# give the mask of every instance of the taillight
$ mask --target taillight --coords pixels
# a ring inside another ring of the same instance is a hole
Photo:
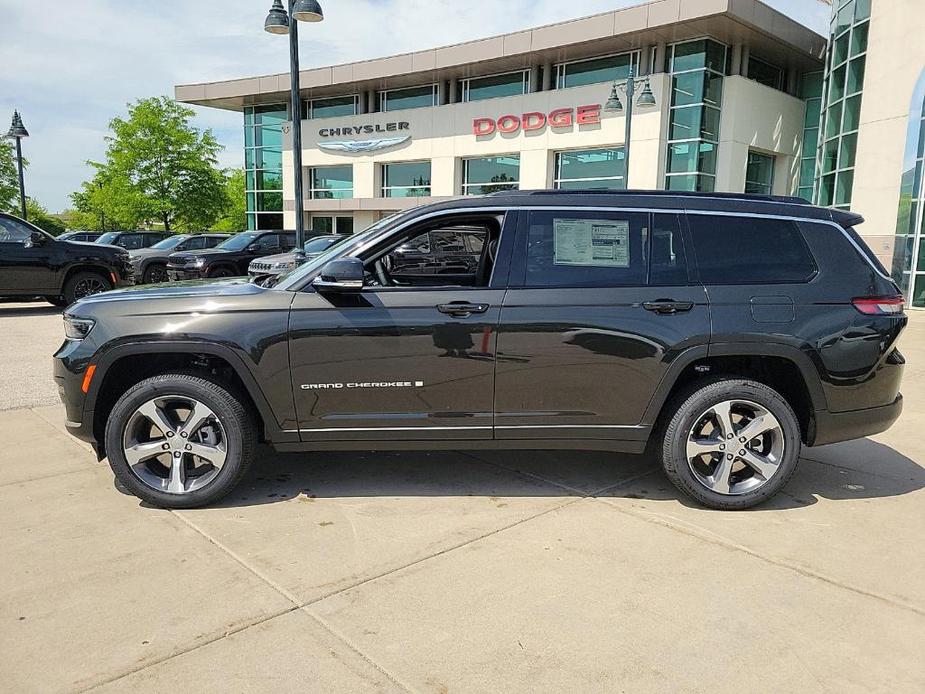
[[[852,300],[853,305],[863,314],[872,315],[896,315],[904,313],[905,299],[901,296],[893,296],[891,297],[879,297],[857,298]]]

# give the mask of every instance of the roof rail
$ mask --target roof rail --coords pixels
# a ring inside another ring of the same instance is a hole
[[[772,202],[802,205],[810,205],[811,203],[802,198],[793,196],[780,196],[738,193],[666,191],[662,190],[511,190],[492,193],[487,197],[531,197],[576,195],[621,196],[646,196],[688,198],[704,198]]]

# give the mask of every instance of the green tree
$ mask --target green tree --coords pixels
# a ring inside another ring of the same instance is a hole
[[[211,231],[224,232],[238,232],[246,229],[246,196],[245,173],[240,169],[235,169],[226,172],[225,186],[226,208],[223,215],[212,227]]]
[[[19,212],[19,182],[14,145],[10,140],[0,139],[0,211]]]
[[[46,208],[33,198],[27,198],[26,203],[27,213],[29,222],[56,237],[65,231],[65,224],[57,217],[49,213]]]
[[[78,210],[103,212],[108,220],[130,229],[156,220],[166,230],[198,230],[210,227],[222,214],[227,205],[224,176],[217,166],[217,156],[221,149],[210,130],[200,131],[189,123],[195,112],[165,97],[152,97],[128,105],[128,118],[116,117],[110,123],[111,135],[107,137],[106,162],[95,165],[97,172],[72,198]]]

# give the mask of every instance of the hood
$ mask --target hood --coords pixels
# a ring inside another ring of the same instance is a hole
[[[173,261],[188,262],[199,257],[221,256],[232,252],[224,249],[213,248],[211,249],[177,252],[169,254],[169,259]]]
[[[295,252],[289,252],[287,253],[279,254],[270,256],[266,256],[258,258],[253,261],[255,263],[266,263],[291,262],[297,259]]]
[[[79,301],[77,305],[88,307],[99,303],[130,301],[147,301],[163,299],[226,297],[258,294],[268,290],[249,283],[246,279],[235,278],[224,280],[195,280],[152,285],[134,286],[90,296]]]

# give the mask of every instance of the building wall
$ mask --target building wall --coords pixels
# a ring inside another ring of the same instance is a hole
[[[867,221],[858,228],[870,246],[887,267],[891,266],[903,167],[903,158],[912,96],[918,79],[925,65],[925,5],[922,0],[873,0],[868,47],[868,53],[857,152],[852,210],[863,215]]]

